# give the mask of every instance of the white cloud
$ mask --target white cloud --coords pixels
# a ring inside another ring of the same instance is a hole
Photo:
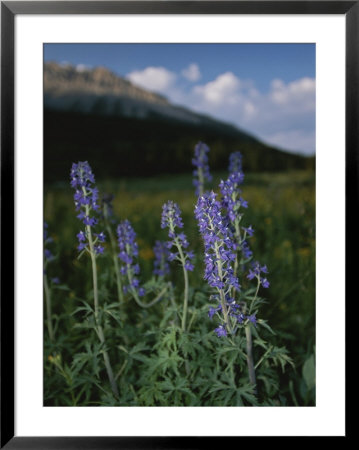
[[[204,85],[194,86],[193,93],[203,100],[206,103],[218,105],[222,105],[228,103],[235,104],[239,99],[240,80],[231,72],[227,72],[220,75],[214,80]]]
[[[261,136],[263,140],[267,143],[279,148],[296,152],[309,155],[313,154],[315,151],[315,131],[309,132],[306,130],[286,130],[288,131],[276,132],[272,134],[266,135]]]
[[[198,65],[194,63],[191,63],[187,68],[183,69],[181,73],[183,77],[184,77],[189,81],[194,82],[198,81],[201,77],[201,73]]]
[[[282,79],[273,79],[267,92],[260,91],[252,80],[243,80],[230,71],[218,75],[215,79],[203,84],[196,84],[188,91],[181,83],[181,76],[194,81],[200,74],[198,66],[193,63],[177,75],[164,67],[148,67],[141,71],[134,71],[128,74],[127,78],[132,82],[146,89],[159,92],[167,96],[174,103],[183,105],[200,113],[205,113],[234,124],[265,142],[284,149],[310,154],[315,152],[315,95],[316,87],[314,78],[305,77],[285,83]]]
[[[126,78],[135,84],[143,88],[153,91],[162,92],[166,93],[167,90],[173,86],[176,80],[176,74],[170,71],[163,67],[148,67],[141,71],[134,71],[128,74],[127,74]]]
[[[282,80],[276,79],[271,82],[271,91],[270,96],[273,103],[283,106],[287,106],[297,107],[298,103],[302,108],[304,107],[308,110],[314,109],[315,105],[315,89],[316,87],[315,80],[311,78],[305,77],[286,84]]]
[[[231,72],[226,72],[204,85],[196,85],[192,91],[192,106],[198,111],[202,111],[233,123],[264,141],[285,149],[310,154],[315,151],[315,79],[306,77],[287,83],[279,79],[273,80],[267,93],[260,92],[251,80],[241,80]]]

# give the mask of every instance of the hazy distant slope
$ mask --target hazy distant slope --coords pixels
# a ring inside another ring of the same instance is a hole
[[[127,80],[102,67],[80,71],[71,65],[60,65],[56,63],[44,63],[44,107],[58,110],[114,116],[119,116],[144,119],[155,117],[176,120],[198,125],[211,125],[215,124],[236,129],[233,126],[201,114],[195,113],[183,107],[172,105],[165,97],[138,87]]]

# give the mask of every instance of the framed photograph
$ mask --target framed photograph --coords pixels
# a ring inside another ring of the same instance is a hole
[[[353,221],[346,220],[349,203],[357,192],[358,146],[358,51],[359,7],[357,1],[280,2],[211,1],[9,2],[1,3],[1,448],[195,448],[210,444],[208,439],[289,436],[347,436],[345,410],[345,297],[354,272],[345,243],[356,244]]]

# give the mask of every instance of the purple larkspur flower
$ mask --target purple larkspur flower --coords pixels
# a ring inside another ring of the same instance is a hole
[[[44,253],[46,259],[49,260],[53,259],[53,255],[51,251],[50,250],[45,248]]]
[[[248,235],[248,236],[252,237],[254,233],[254,231],[251,225],[248,227],[242,227],[242,228]]]
[[[84,232],[84,231],[81,230],[77,235],[78,241],[81,242],[85,242],[86,240],[86,236]]]
[[[174,230],[171,229],[171,224],[173,224],[173,227],[183,228],[183,224],[181,216],[181,212],[178,205],[172,201],[169,201],[164,204],[162,208],[161,223],[161,228],[170,227],[169,237],[173,238],[175,235]]]
[[[242,154],[238,151],[230,154],[229,159],[229,165],[228,170],[230,174],[235,173],[242,172]]]
[[[47,222],[44,222],[43,227],[43,235],[44,241],[46,241],[48,237],[48,226]]]
[[[204,247],[205,267],[204,278],[212,288],[216,288],[219,295],[214,296],[221,304],[215,308],[210,309],[209,316],[213,317],[214,313],[221,310],[225,321],[228,320],[227,316],[235,312],[239,307],[230,295],[231,290],[240,291],[240,286],[233,268],[233,263],[235,259],[235,252],[236,248],[232,233],[228,225],[228,219],[222,214],[221,207],[221,203],[217,200],[215,192],[211,192],[199,197],[195,209],[195,216],[198,222],[199,229],[204,242]]]
[[[254,314],[250,314],[252,315],[247,316],[247,318],[249,321],[250,322],[255,326],[256,326],[257,322],[256,315]]]
[[[248,261],[242,261],[242,263],[248,262],[251,258],[253,254],[246,239],[252,237],[254,233],[252,226],[247,227],[241,226],[241,222],[243,215],[243,208],[248,208],[248,203],[241,195],[241,191],[240,186],[244,179],[244,175],[239,161],[235,162],[235,157],[232,157],[232,163],[231,172],[227,180],[220,183],[220,188],[222,196],[221,203],[229,223],[229,226],[233,231],[236,248],[236,252],[242,252],[242,258]]]
[[[241,215],[240,210],[241,206],[246,207],[249,205],[245,201],[240,195],[241,191],[239,186],[243,180],[243,174],[239,173],[231,173],[226,181],[221,181],[219,186],[221,191],[222,197],[222,206],[225,210],[228,217],[230,221],[234,223],[236,220],[241,219]]]
[[[49,237],[48,232],[48,226],[47,222],[44,222],[43,224],[43,228],[44,246],[44,254],[45,264],[50,261],[54,259],[54,256],[51,250],[45,246],[52,242],[52,239]]]
[[[123,264],[120,269],[121,274],[127,275],[128,284],[123,286],[124,293],[129,292],[141,296],[145,295],[145,290],[140,287],[140,283],[138,279],[135,275],[139,275],[140,271],[140,267],[136,261],[139,253],[138,250],[138,245],[136,241],[136,234],[129,220],[124,220],[117,227],[118,244],[120,251],[118,255]]]
[[[257,279],[264,288],[269,288],[270,284],[267,278],[261,277],[261,273],[263,273],[267,274],[268,272],[267,266],[265,265],[261,266],[256,260],[256,262],[252,262],[251,267],[248,272],[247,279],[251,280],[255,278],[257,278]]]
[[[253,253],[249,246],[248,242],[245,240],[241,243],[240,247],[242,251],[245,260],[246,259],[250,259],[253,255]]]
[[[243,199],[241,196],[239,199],[240,203],[240,205],[244,208],[248,208],[248,201]]]
[[[78,251],[80,252],[84,250],[87,246],[86,247],[86,243],[82,242],[80,242],[77,247]]]
[[[95,245],[94,248],[96,254],[103,254],[104,252],[104,247],[100,245]]]
[[[44,242],[43,247],[44,255],[43,270],[43,274],[47,276],[47,268],[48,264],[52,262],[55,258],[54,254],[53,253],[47,246],[52,243],[53,243],[53,239],[49,236],[48,231],[48,224],[44,221],[43,228],[43,232]],[[54,278],[53,277],[52,281],[54,280],[58,278]]]
[[[213,317],[217,312],[222,310],[222,309],[221,305],[216,306],[218,307],[210,307],[209,310],[208,315],[211,320]]]
[[[190,245],[184,232],[177,233],[175,228],[183,228],[183,223],[179,206],[172,201],[168,201],[162,206],[161,227],[164,228],[168,227],[169,231],[168,234],[170,241],[166,241],[165,245],[168,251],[168,261],[178,260],[187,271],[193,271],[194,267],[193,263],[194,255],[193,251],[188,251],[184,250]]]
[[[70,174],[71,185],[75,190],[74,199],[76,211],[78,211],[77,218],[81,220],[85,226],[85,231],[80,231],[77,236],[79,242],[78,249],[80,251],[91,248],[97,254],[102,254],[104,250],[104,247],[99,245],[91,244],[92,237],[90,237],[90,228],[98,224],[98,220],[92,213],[99,213],[99,206],[98,202],[99,198],[99,192],[95,184],[95,179],[90,166],[87,161],[82,162],[73,163]],[[105,236],[103,232],[94,235],[100,242],[104,242]]]
[[[198,198],[197,204],[195,208],[195,215],[198,222],[199,229],[204,241],[205,253],[205,270],[204,279],[208,282],[211,287],[228,290],[232,287],[239,290],[239,284],[233,272],[232,263],[235,257],[233,238],[229,228],[226,218],[222,215],[220,202],[216,200],[216,195],[213,191]]]
[[[95,233],[96,238],[97,236],[98,241],[103,243],[104,241],[105,243],[105,236],[104,232],[102,232],[97,234]]]
[[[244,314],[240,313],[236,316],[238,323],[242,324],[246,317]]]
[[[223,325],[219,325],[214,331],[217,335],[219,337],[225,337],[227,336],[227,332],[225,327]]]
[[[192,160],[192,164],[197,168],[193,172],[194,178],[193,183],[196,188],[196,195],[203,195],[204,185],[206,179],[209,183],[212,179],[209,169],[208,160],[209,147],[205,144],[201,142],[197,142],[199,143],[195,147],[195,152],[194,157]]]

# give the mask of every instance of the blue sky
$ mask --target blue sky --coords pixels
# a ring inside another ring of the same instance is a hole
[[[202,112],[232,123],[270,144],[295,152],[311,155],[315,153],[315,44],[45,44],[44,49],[44,60],[73,65],[80,70],[101,65],[141,87],[161,93],[174,103],[183,105],[195,111]]]

